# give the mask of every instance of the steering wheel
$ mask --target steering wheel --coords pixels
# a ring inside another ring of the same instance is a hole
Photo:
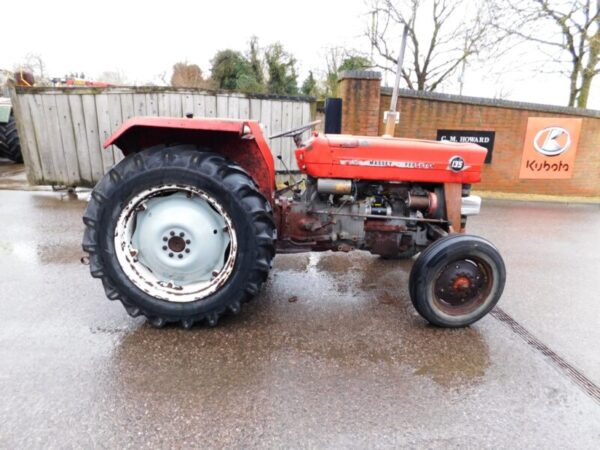
[[[294,129],[289,130],[273,135],[269,136],[269,140],[270,139],[285,137],[293,137],[297,145],[296,138],[304,132],[312,128],[321,122],[320,120],[316,120],[307,124]]]

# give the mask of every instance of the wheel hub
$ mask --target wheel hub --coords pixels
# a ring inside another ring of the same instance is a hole
[[[445,267],[440,274],[435,284],[435,295],[440,301],[450,307],[468,307],[480,300],[486,287],[487,278],[478,265],[471,261],[467,260],[460,260],[452,263]]]
[[[456,278],[452,284],[452,287],[453,291],[458,292],[456,293],[462,294],[466,293],[469,289],[471,285],[471,281],[470,280],[467,276],[463,275],[461,275]]]
[[[115,246],[118,258],[124,271],[138,287],[158,298],[178,302],[192,301],[206,297],[216,290],[227,280],[233,269],[237,248],[235,235],[230,218],[219,204],[207,194],[194,188],[178,186],[164,186],[145,191],[137,195],[122,212],[118,222],[115,237]]]
[[[179,253],[185,250],[186,248],[186,243],[184,239],[182,237],[178,236],[174,236],[169,239],[168,240],[168,249],[174,252]]]

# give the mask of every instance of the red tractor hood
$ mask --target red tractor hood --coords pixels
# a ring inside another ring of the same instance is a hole
[[[389,181],[413,181],[443,183],[475,183],[480,181],[480,172],[488,150],[476,144],[397,138],[342,135],[323,135],[315,134],[304,146],[295,151],[299,168],[310,176],[355,179]]]

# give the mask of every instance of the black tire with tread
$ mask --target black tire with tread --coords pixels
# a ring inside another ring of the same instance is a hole
[[[15,120],[12,113],[7,123],[0,123],[0,156],[7,158],[16,163],[23,163],[23,160],[21,150],[20,143]]]
[[[82,247],[89,254],[90,270],[93,277],[101,279],[107,296],[111,300],[120,300],[131,317],[145,315],[153,325],[160,327],[168,323],[178,322],[188,329],[195,323],[204,321],[212,326],[216,325],[219,317],[228,311],[235,314],[240,311],[241,305],[254,297],[267,277],[275,251],[274,243],[275,229],[270,204],[260,192],[251,177],[242,168],[218,154],[208,152],[191,145],[176,145],[169,147],[148,149],[128,156],[110,170],[94,188],[83,218],[85,229]],[[215,198],[228,212],[238,237],[238,249],[234,270],[228,280],[218,291],[204,299],[186,303],[169,302],[157,299],[138,289],[127,277],[122,270],[115,255],[113,237],[115,225],[123,206],[137,193],[152,186],[171,183],[187,184],[200,188]]]
[[[456,328],[468,326],[479,320],[490,312],[494,308],[501,296],[504,288],[506,277],[506,271],[504,263],[496,247],[485,239],[478,236],[459,234],[451,234],[435,241],[423,250],[412,267],[409,278],[409,292],[412,303],[419,314],[430,323],[439,327]],[[455,258],[464,258],[468,259],[469,255],[478,255],[484,255],[491,262],[496,273],[496,289],[490,293],[489,298],[479,309],[466,316],[457,316],[450,318],[436,310],[429,300],[428,296],[440,268],[449,263]]]

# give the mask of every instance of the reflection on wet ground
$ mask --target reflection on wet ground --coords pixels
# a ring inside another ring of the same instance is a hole
[[[81,214],[86,202],[66,194],[1,192],[3,233],[0,237],[0,273],[2,277],[2,324],[0,332],[0,447],[312,447],[341,448],[416,447],[595,447],[600,437],[600,405],[547,362],[545,357],[491,316],[466,330],[443,330],[427,326],[410,305],[406,284],[412,262],[390,262],[362,252],[276,256],[271,276],[256,300],[244,307],[241,315],[224,318],[216,328],[197,327],[188,332],[173,326],[159,331],[126,315],[120,304],[106,300],[99,282],[89,277],[88,268],[80,264]],[[541,249],[508,237],[492,223],[499,215],[508,219],[502,224],[512,232],[518,227],[527,230],[527,213],[519,206],[500,202],[491,204],[474,226],[498,242],[512,271],[511,284],[539,274],[535,264],[546,251],[571,251],[554,241]],[[521,306],[521,291],[512,284],[501,304],[525,325],[537,328],[537,313]],[[574,210],[579,220],[598,224],[598,209],[591,207]],[[565,341],[579,338],[569,316],[562,315]],[[578,354],[565,347],[561,356],[578,362]],[[539,304],[534,292],[546,289],[534,284],[528,297]],[[556,212],[547,214],[553,222],[569,220]],[[585,248],[577,256],[589,263]],[[581,350],[593,359],[595,348]],[[588,285],[572,287],[585,294]],[[566,232],[554,222],[547,226]],[[593,367],[586,375],[595,377]]]
[[[8,159],[0,158],[0,187],[3,189],[28,189],[31,187],[28,185],[24,164],[16,164],[9,160]]]
[[[335,359],[340,364],[354,365],[359,357],[369,361],[410,365],[416,374],[429,376],[439,384],[447,386],[455,385],[482,377],[488,364],[487,348],[483,339],[475,328],[463,330],[442,330],[426,326],[416,315],[407,298],[406,286],[408,274],[412,263],[408,261],[393,262],[376,257],[364,252],[356,252],[348,254],[328,252],[309,256],[315,261],[315,265],[307,264],[300,277],[283,272],[277,274],[277,284],[283,286],[297,286],[303,283],[324,287],[330,286],[343,307],[327,312],[327,305],[319,305],[324,309],[322,321],[327,333],[323,340],[311,341],[309,346],[304,340],[295,340],[297,350],[319,357]],[[358,320],[353,320],[354,314],[341,318],[339,325],[344,324],[343,335],[353,336],[352,340],[345,340],[342,335],[338,344],[335,340],[336,331],[330,329],[328,313],[346,314],[347,305],[359,303],[360,307]],[[382,347],[373,346],[372,337],[380,333],[376,328],[387,326],[396,334],[401,327],[412,332],[402,336],[402,345],[397,345],[392,335],[390,344]],[[276,265],[286,267],[286,260],[297,259],[296,255],[278,255]],[[273,297],[277,291],[276,285],[264,292],[270,302],[277,301]],[[448,332],[452,339],[439,343],[440,334]],[[299,294],[304,303],[312,303],[319,300]],[[371,322],[371,317],[380,316],[380,321]],[[381,320],[386,320],[385,315],[390,322],[384,325]]]

